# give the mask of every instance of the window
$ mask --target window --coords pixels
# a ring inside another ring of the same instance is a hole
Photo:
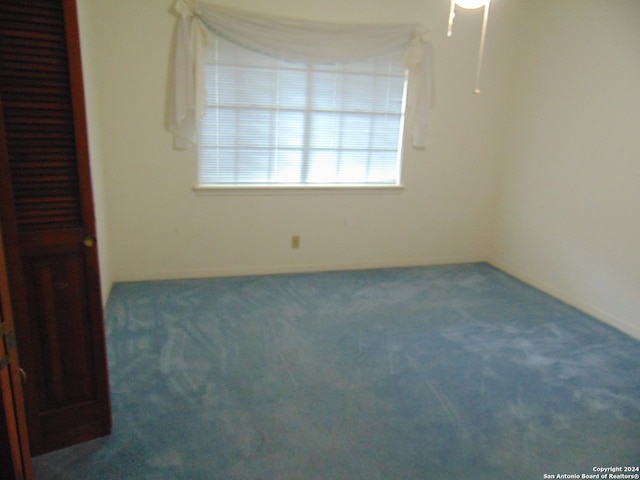
[[[209,50],[205,68],[205,82],[207,94],[206,114],[200,126],[199,151],[199,186],[391,186],[400,184],[401,159],[406,83],[402,54],[386,56],[363,62],[335,65],[289,63],[248,50],[219,37],[215,47]]]

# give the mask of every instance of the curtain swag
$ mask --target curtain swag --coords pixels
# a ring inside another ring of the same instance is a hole
[[[287,61],[296,62],[311,62],[328,64],[355,61],[399,51],[405,51],[404,63],[408,73],[407,124],[413,131],[413,145],[420,148],[426,146],[430,110],[434,104],[434,95],[432,46],[428,40],[428,30],[423,26],[416,24],[360,24],[330,23],[296,19],[260,14],[204,3],[197,0],[176,0],[174,8],[178,15],[174,48],[174,78],[170,101],[169,129],[174,135],[176,149],[185,149],[196,143],[199,123],[204,114],[206,102],[204,82],[204,66],[206,49],[213,44],[214,33],[246,48]]]

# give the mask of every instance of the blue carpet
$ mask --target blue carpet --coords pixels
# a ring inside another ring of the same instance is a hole
[[[109,300],[106,318],[114,420],[114,435],[35,458],[36,480],[125,479],[279,479],[283,480],[342,479],[542,479],[546,475],[593,473],[593,467],[640,466],[640,342],[631,338],[485,264],[461,265],[328,273],[116,284]]]

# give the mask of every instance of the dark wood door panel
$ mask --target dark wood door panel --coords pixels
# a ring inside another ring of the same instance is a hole
[[[39,366],[41,370],[35,373],[40,382],[39,391],[40,414],[63,407],[88,401],[95,401],[97,397],[96,382],[93,373],[95,369],[95,361],[91,346],[91,324],[87,321],[89,317],[87,301],[85,264],[83,254],[71,252],[65,255],[31,257],[23,259],[26,286],[28,291],[30,321],[37,325],[39,334],[36,347],[40,357]]]
[[[104,416],[104,405],[99,401],[91,401],[79,404],[74,404],[60,409],[40,413],[40,430],[43,443],[48,446],[47,450],[54,450],[66,447],[80,442],[87,441],[103,436],[111,430],[110,422]]]

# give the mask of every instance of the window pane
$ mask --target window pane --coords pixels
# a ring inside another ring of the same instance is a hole
[[[309,183],[314,183],[325,184],[336,183],[338,159],[338,151],[311,151],[309,154],[309,169],[306,181]]]
[[[218,182],[223,183],[231,183],[235,181],[235,174],[233,166],[235,163],[235,158],[236,152],[235,148],[231,149],[219,148],[203,148],[201,145],[200,150],[199,180],[200,184],[210,184]]]
[[[311,139],[311,148],[319,148],[332,149],[339,148],[341,141],[341,116],[337,113],[314,113],[311,117],[310,121]]]
[[[276,114],[276,128],[273,133],[275,137],[275,142],[278,148],[288,148],[293,147],[302,148],[304,141],[304,112],[286,111],[279,110]]]
[[[271,140],[274,129],[275,112],[267,110],[257,110],[245,110],[236,112],[236,119],[237,145],[244,147],[249,146],[262,147],[269,146],[272,142]]]
[[[371,144],[371,148],[376,149],[397,149],[398,136],[397,133],[400,129],[401,117],[396,115],[376,115],[372,117],[371,134],[372,141]]]
[[[284,69],[279,71],[277,98],[277,102],[273,104],[283,108],[292,108],[304,110],[307,104],[306,71],[298,70],[288,70]]]
[[[341,80],[337,72],[315,72],[311,71],[309,75],[310,90],[312,95],[310,99],[310,108],[317,110],[325,110],[332,111],[341,109],[340,101],[341,95]]]
[[[236,167],[236,176],[235,181],[241,183],[261,183],[269,179],[270,175],[270,165],[273,154],[268,150],[249,150],[237,149],[238,157]]]
[[[338,181],[342,183],[357,183],[367,178],[367,172],[369,152],[355,151],[343,151],[341,152],[337,175]]]
[[[368,149],[372,140],[372,130],[371,132],[372,119],[370,115],[358,114],[342,114],[342,138],[341,147],[348,149]]]
[[[375,183],[388,183],[393,184],[398,175],[397,154],[396,152],[385,152],[375,151],[371,153],[368,172],[367,173],[367,181]]]
[[[303,154],[302,150],[289,150],[285,151],[277,151],[275,155],[275,164],[272,178],[270,180],[276,183],[281,183],[294,184],[299,183],[301,179],[303,160]]]
[[[342,110],[361,112],[370,112],[376,100],[373,96],[374,90],[375,78],[370,75],[354,74],[344,74],[342,78],[343,84],[340,94],[340,105]]]

